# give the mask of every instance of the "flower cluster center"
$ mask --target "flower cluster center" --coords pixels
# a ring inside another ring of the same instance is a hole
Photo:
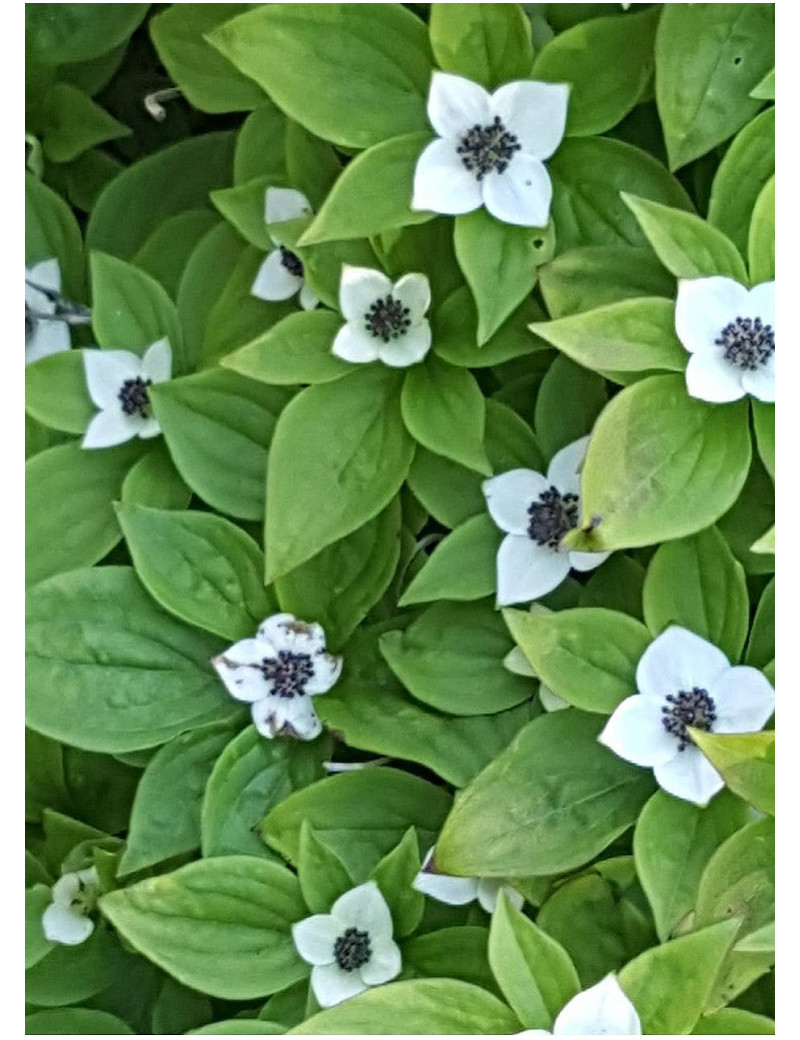
[[[494,121],[484,127],[477,123],[460,139],[460,143],[456,150],[467,170],[474,173],[479,182],[492,170],[503,174],[515,152],[522,149],[517,137],[506,129],[499,116],[495,116]]]
[[[352,971],[364,965],[370,960],[372,952],[368,933],[352,927],[348,927],[343,934],[336,939],[334,946],[334,956],[339,967],[348,972]]]
[[[561,494],[553,485],[539,495],[539,500],[532,503],[528,509],[529,522],[528,529],[528,536],[540,545],[546,545],[556,551],[562,538],[567,532],[577,527],[579,499],[574,493]]]
[[[712,725],[716,719],[716,704],[705,689],[695,687],[687,691],[679,691],[676,695],[671,694],[666,697],[667,704],[662,709],[662,723],[666,731],[679,740],[679,752],[694,742],[686,727],[690,726],[707,732],[711,731]]]
[[[281,245],[279,246],[281,263],[294,277],[302,278],[304,274],[304,270],[302,262],[295,254]]]
[[[139,415],[143,418],[148,418],[150,405],[148,387],[153,384],[151,379],[144,380],[138,376],[132,379],[125,380],[118,394],[118,399],[121,403],[122,411],[127,415]]]
[[[97,900],[97,892],[94,886],[79,880],[79,889],[70,901],[70,909],[77,913],[86,916],[93,910]]]
[[[410,309],[406,307],[390,293],[384,298],[379,298],[371,304],[369,310],[364,316],[366,330],[375,338],[380,338],[385,343],[405,335],[411,325],[411,321],[409,317]]]
[[[714,344],[723,348],[725,360],[745,371],[755,371],[764,366],[775,351],[775,333],[771,325],[763,324],[760,318],[746,318],[738,317],[723,328]]]
[[[298,654],[283,650],[278,652],[277,658],[264,658],[260,666],[265,679],[272,681],[274,685],[274,692],[277,696],[290,699],[305,694],[305,686],[314,673],[314,667],[310,655],[303,653]]]

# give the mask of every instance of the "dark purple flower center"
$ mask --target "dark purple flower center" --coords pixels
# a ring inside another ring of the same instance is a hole
[[[723,348],[725,359],[743,371],[755,371],[764,366],[775,351],[775,334],[772,326],[763,324],[760,318],[746,318],[738,317],[723,328],[714,344]]]
[[[302,278],[304,274],[304,270],[302,262],[295,254],[281,245],[279,247],[282,265],[295,277]]]
[[[305,695],[305,686],[314,674],[314,667],[310,655],[283,650],[278,652],[277,658],[264,658],[259,666],[265,679],[272,681],[274,685],[274,694],[283,698],[292,698]]]
[[[368,933],[351,927],[346,929],[342,935],[336,939],[334,946],[334,956],[339,967],[348,972],[352,971],[364,965],[370,960],[372,951]]]
[[[409,317],[410,309],[405,306],[390,293],[384,298],[379,298],[370,306],[369,310],[364,316],[366,330],[375,338],[380,338],[385,343],[405,335],[411,325],[411,321]]]
[[[577,495],[572,493],[562,494],[552,485],[549,489],[541,493],[538,501],[533,502],[528,509],[529,522],[528,529],[528,536],[540,545],[546,545],[555,550],[566,533],[577,527],[579,500]]]
[[[686,728],[690,726],[707,732],[711,731],[712,725],[716,719],[716,705],[705,689],[694,687],[689,691],[680,691],[674,695],[670,694],[666,698],[667,703],[662,709],[662,723],[666,731],[679,740],[679,752],[695,743]]]
[[[144,418],[148,418],[150,405],[148,387],[153,384],[151,379],[144,380],[138,376],[132,379],[125,380],[118,394],[118,398],[121,403],[122,411],[127,415],[138,415]]]
[[[492,170],[503,174],[515,152],[522,149],[517,137],[506,129],[499,116],[495,116],[494,121],[487,125],[476,124],[460,139],[460,143],[456,150],[467,170],[474,173],[479,182]]]

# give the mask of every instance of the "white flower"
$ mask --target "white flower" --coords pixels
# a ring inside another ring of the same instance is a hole
[[[172,358],[168,339],[161,339],[149,346],[142,357],[125,350],[85,350],[83,356],[88,392],[93,402],[101,409],[89,422],[81,447],[92,449],[114,446],[136,437],[151,438],[161,433],[161,427],[152,413],[147,387],[170,379]]]
[[[506,84],[490,95],[483,87],[460,76],[436,71],[432,78],[427,106],[429,120],[439,137],[429,144],[420,155],[414,174],[412,209],[448,214],[465,214],[483,206],[499,221],[529,227],[542,227],[548,223],[553,187],[543,162],[557,150],[565,132],[569,86],[535,81],[517,81]]]
[[[431,848],[422,862],[421,869],[412,883],[413,888],[439,901],[452,905],[464,905],[477,899],[481,907],[489,914],[494,911],[501,890],[505,892],[510,903],[518,909],[522,907],[524,900],[523,896],[500,878],[472,878],[452,876],[437,872],[433,861],[434,849]]]
[[[25,268],[25,363],[29,364],[49,355],[69,350],[71,344],[69,326],[67,322],[49,317],[56,314],[57,302],[61,287],[60,267],[57,259],[51,258]]]
[[[317,306],[318,298],[305,283],[303,265],[297,256],[278,242],[270,232],[270,239],[277,248],[268,254],[258,271],[250,293],[263,300],[272,302],[287,300],[299,291],[299,303],[304,310],[312,310]],[[265,202],[265,221],[268,226],[310,215],[312,211],[309,202],[303,194],[293,189],[279,188],[267,188]]]
[[[550,592],[560,584],[571,569],[587,571],[599,566],[608,556],[608,552],[563,551],[558,547],[564,535],[580,524],[580,471],[589,441],[588,435],[559,450],[551,460],[546,477],[532,470],[516,469],[489,479],[482,484],[491,517],[499,528],[507,533],[499,549],[497,559],[497,605],[502,606],[533,600]]]
[[[686,381],[689,394],[695,398],[715,403],[732,402],[749,394],[762,401],[775,402],[775,281],[762,283],[750,289],[727,277],[713,276],[704,278],[679,281],[675,317],[676,333],[690,356],[686,370]]]
[[[343,894],[333,905],[330,914],[316,914],[292,926],[294,944],[301,957],[312,966],[311,985],[315,996],[321,1007],[330,1008],[371,987],[385,983],[396,977],[401,971],[401,951],[392,938],[393,926],[390,910],[376,883],[369,881]]]
[[[324,632],[320,625],[303,622],[288,613],[280,613],[264,619],[254,638],[241,640],[212,660],[212,664],[232,697],[250,703],[253,722],[257,730],[265,737],[288,736],[311,741],[321,733],[322,726],[310,698],[327,692],[339,678],[343,660],[326,652]]]
[[[613,975],[608,975],[597,984],[577,994],[566,1004],[555,1020],[552,1031],[537,1029],[528,1030],[515,1035],[522,1036],[561,1035],[612,1035],[621,1036],[642,1035],[641,1023],[637,1011]]]
[[[95,866],[79,871],[65,874],[55,882],[52,888],[53,901],[45,910],[41,920],[46,939],[66,945],[76,945],[86,940],[94,929],[94,923],[88,915],[94,908],[97,898],[99,886],[99,877]]]
[[[651,767],[660,786],[674,796],[704,806],[724,785],[723,779],[691,739],[687,726],[714,733],[746,733],[760,730],[774,711],[775,697],[773,688],[761,671],[749,666],[732,666],[722,650],[682,627],[672,626],[660,634],[646,649],[637,666],[636,677],[638,693],[626,699],[616,708],[599,737],[600,741],[621,757],[638,765]]]
[[[394,283],[382,272],[373,269],[344,265],[342,272],[339,295],[340,310],[347,322],[335,336],[332,353],[348,362],[363,363],[379,360],[392,367],[406,367],[422,360],[431,347],[431,328],[424,316],[431,302],[430,285],[426,276],[419,273],[406,274]]]

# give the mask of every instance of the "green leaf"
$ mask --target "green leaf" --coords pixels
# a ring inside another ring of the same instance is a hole
[[[107,566],[55,576],[28,593],[27,652],[28,681],[27,722],[32,728],[66,743],[96,751],[124,752],[156,746],[181,732],[209,722],[235,717],[240,710],[225,694],[207,661],[222,648],[217,639],[177,622],[154,605],[129,568]]]
[[[488,991],[497,996],[501,995],[493,977],[488,958],[488,928],[471,925],[445,927],[413,937],[402,944],[403,978],[427,977],[434,978],[443,975],[442,966],[446,964],[449,978],[480,986],[484,991]]]
[[[756,284],[773,280],[775,276],[775,181],[773,175],[761,191],[754,205],[748,240],[748,261],[751,283]]]
[[[634,560],[622,554],[615,554],[593,572],[586,584],[579,591],[578,607],[601,607],[624,613],[638,620],[643,620],[642,589],[645,576],[645,569]]]
[[[607,401],[607,392],[602,378],[575,363],[564,355],[555,358],[542,380],[536,399],[534,418],[534,426],[538,442],[547,458],[551,459],[557,451],[589,433],[595,420]]]
[[[52,890],[48,886],[38,883],[25,890],[25,970],[40,962],[54,947],[55,943],[47,939],[44,934],[42,924],[42,917],[46,908],[53,902]]]
[[[122,949],[116,936],[104,927],[97,927],[87,940],[74,946],[57,944],[45,957],[25,972],[25,995],[27,1003],[32,1006],[57,1008],[65,1004],[76,1003],[89,999],[110,985],[117,974],[130,970],[133,958]]]
[[[278,415],[287,399],[286,391],[254,382],[232,372],[212,370],[153,386],[150,394],[154,409],[176,467],[190,488],[212,507],[235,517],[258,520],[264,513],[264,488],[268,451]]]
[[[208,232],[221,223],[215,214],[206,209],[195,209],[182,212],[166,219],[148,238],[133,258],[133,263],[159,282],[172,300],[176,296],[184,270],[195,248]],[[193,367],[185,361],[186,368]]]
[[[580,983],[572,961],[564,948],[509,903],[505,894],[501,892],[491,923],[488,952],[491,966],[506,999],[526,1029],[552,1027],[553,1021],[564,1006],[580,990]]]
[[[773,404],[762,402],[752,398],[751,403],[753,418],[753,424],[758,452],[771,478],[775,481],[775,409]]]
[[[566,135],[572,137],[599,134],[617,125],[643,98],[651,81],[654,65],[654,43],[659,9],[653,7],[637,13],[589,20],[566,30],[547,43],[537,56],[531,75],[533,79],[570,85],[569,107],[567,113]]]
[[[392,915],[394,935],[400,937],[408,935],[416,929],[423,915],[425,900],[424,895],[413,888],[412,884],[420,869],[421,863],[419,846],[415,831],[412,827],[407,830],[399,844],[384,857],[371,872],[370,878],[376,882],[388,905]]]
[[[260,104],[244,121],[237,135],[234,157],[234,167],[232,183],[238,187],[261,177],[274,184],[285,184],[291,181],[288,174],[286,158],[286,138],[288,130],[288,120],[282,111],[264,95]],[[230,180],[225,184],[220,184],[221,188],[229,187]]]
[[[26,44],[37,61],[47,65],[89,61],[107,53],[126,41],[144,18],[150,5],[143,3],[118,4],[114,3],[96,4],[90,11],[85,4],[67,4],[41,3],[26,11]]]
[[[764,77],[750,93],[750,97],[760,100],[775,100],[775,70],[774,67]]]
[[[753,209],[763,187],[774,173],[775,165],[775,110],[771,108],[761,113],[744,126],[731,143],[718,167],[712,183],[708,211],[708,221],[726,234],[742,254],[746,253],[748,230]]]
[[[492,90],[509,81],[528,78],[533,64],[533,48],[531,40],[531,28],[522,5],[514,3],[435,3],[430,8],[430,39],[436,63],[444,71],[457,74]]]
[[[768,558],[752,550],[752,543],[771,527],[774,540],[775,492],[773,481],[764,466],[758,454],[754,454],[744,485],[735,503],[717,523],[717,525],[748,574],[775,573],[774,541],[770,549],[764,548],[760,552],[769,552],[773,558]]]
[[[544,317],[541,307],[529,296],[484,344],[479,347],[475,342],[475,330],[478,318],[475,304],[467,286],[459,285],[431,315],[433,342],[433,352],[445,361],[460,367],[471,368],[491,367],[512,359],[544,349],[547,345],[531,336],[527,326],[531,320]]]
[[[749,97],[750,92],[774,65],[774,8],[770,5],[723,4],[669,5],[663,9],[656,37],[656,98],[671,169],[682,167],[727,139],[756,114],[762,102]]]
[[[64,294],[74,301],[84,300],[85,281],[83,245],[80,228],[72,211],[65,201],[32,174],[26,171],[25,180],[25,266],[31,266],[40,261],[54,257],[58,259]]]
[[[100,908],[129,943],[185,985],[228,1000],[248,1000],[274,993],[309,973],[307,965],[297,956],[291,936],[291,925],[307,915],[297,879],[284,867],[250,856],[231,856],[198,861],[171,873],[154,877],[101,897]]]
[[[623,201],[633,213],[659,260],[677,278],[697,278],[714,275],[728,276],[743,284],[747,283],[747,272],[741,254],[726,235],[696,215],[622,192]]]
[[[775,528],[774,525],[750,546],[750,552],[758,554],[772,555],[774,558],[775,550]],[[774,560],[769,569],[774,569]]]
[[[208,39],[244,74],[254,79],[285,113],[315,134],[345,148],[363,149],[392,137],[425,128],[425,102],[432,67],[425,24],[398,4],[363,7],[348,4],[316,5],[292,3],[263,6],[216,29]]]
[[[42,145],[46,159],[58,163],[69,162],[98,144],[130,135],[131,130],[106,112],[83,91],[65,83],[56,83],[48,93],[46,100],[46,125],[42,134]]]
[[[149,22],[149,31],[160,60],[171,77],[193,107],[203,112],[218,113],[255,109],[264,99],[263,92],[251,79],[243,75],[206,40],[205,36],[219,25],[250,9],[248,4],[216,4],[190,3],[164,10]]]
[[[182,273],[176,296],[179,317],[184,336],[186,354],[196,361],[200,359],[206,327],[215,304],[224,290],[233,270],[245,251],[245,247],[239,235],[222,220],[217,225],[204,235],[188,259]]]
[[[348,871],[338,856],[321,841],[317,837],[308,821],[302,821],[300,835],[297,868],[298,877],[303,898],[310,911],[317,914],[328,914],[333,904],[340,896],[354,887],[353,881]]]
[[[495,760],[462,791],[437,841],[437,866],[445,873],[463,876],[522,877],[566,872],[587,863],[634,823],[642,806],[652,792],[652,781],[643,771],[618,758],[596,741],[603,719],[568,708],[533,720]]]
[[[763,591],[755,613],[745,656],[745,663],[751,666],[763,668],[773,660],[775,655],[775,579],[772,578]]]
[[[586,711],[609,714],[626,698],[636,691],[636,665],[652,639],[645,626],[633,618],[617,611],[587,607],[548,613],[534,613],[505,609],[503,616],[515,641],[520,647],[539,678],[554,692],[575,706]]]
[[[723,778],[728,788],[759,810],[774,816],[775,812],[775,731],[741,734],[721,734],[703,733],[695,737],[695,731],[691,730],[697,744]]]
[[[582,508],[591,526],[567,536],[569,548],[595,551],[650,544],[691,534],[714,523],[736,500],[747,477],[751,452],[745,400],[724,406],[711,405],[687,396],[683,375],[651,376],[622,390],[602,412],[595,425],[582,472]]]
[[[125,1022],[119,1018],[104,1011],[80,1007],[78,1008],[60,1008],[56,1010],[36,1012],[25,1017],[25,1035],[97,1035],[134,1034],[134,1030]]]
[[[403,606],[440,599],[457,600],[479,600],[496,590],[496,557],[503,535],[488,515],[480,514],[468,519],[440,542],[433,553],[414,577],[403,594],[399,605]]]
[[[123,481],[120,498],[123,504],[133,506],[146,506],[161,509],[184,509],[189,503],[191,492],[177,473],[164,444],[159,443],[131,467]]]
[[[319,210],[332,188],[342,170],[341,162],[334,148],[328,143],[315,136],[298,123],[288,120],[286,130],[286,162],[288,182],[306,195],[315,211]]]
[[[699,1020],[692,1031],[692,1035],[773,1035],[775,1031],[775,1022],[767,1017],[742,1009],[734,1007],[729,1007],[720,1010]]]
[[[194,1035],[229,1035],[233,1034],[250,1035],[278,1035],[287,1031],[282,1023],[263,1021],[258,1019],[234,1018],[228,1020],[218,1021],[188,1032]]]
[[[337,540],[354,531],[380,512],[396,494],[408,471],[414,446],[404,429],[400,413],[398,375],[374,365],[333,383],[309,387],[296,396],[281,414],[272,444],[267,480],[266,535],[267,572],[269,580],[283,576]]]
[[[331,311],[320,309],[314,311],[293,313],[279,321],[258,338],[223,358],[221,364],[253,380],[278,385],[314,384],[330,382],[352,373],[352,365],[333,355],[330,350],[336,334],[342,326],[342,316]]]
[[[726,541],[716,528],[711,527],[691,537],[669,542],[659,547],[649,565],[644,586],[644,611],[646,623],[655,636],[674,623],[688,629],[717,646],[735,663],[740,660],[749,626],[749,602],[744,570],[732,553]]]
[[[228,188],[224,188],[213,192],[211,196],[215,206],[228,222],[233,225],[242,237],[262,251],[271,251],[275,248],[269,233],[265,219],[265,200],[266,192],[273,182],[273,178],[269,176],[261,176],[251,181]]]

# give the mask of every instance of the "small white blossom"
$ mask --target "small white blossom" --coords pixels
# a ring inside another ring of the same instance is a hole
[[[44,911],[42,919],[43,931],[47,939],[65,945],[76,945],[85,941],[94,930],[94,923],[88,915],[94,909],[99,889],[99,877],[95,866],[90,868],[65,874],[55,882],[52,888],[53,901]]]
[[[149,346],[142,357],[128,351],[91,349],[84,351],[84,367],[89,395],[100,410],[90,421],[81,445],[86,449],[104,448],[120,444],[135,437],[151,438],[161,434],[160,424],[152,414],[148,391],[148,386],[170,380],[172,357],[169,342],[165,337]]]
[[[422,360],[430,349],[432,337],[430,325],[425,316],[431,302],[430,285],[426,276],[419,273],[406,274],[394,283],[382,272],[372,269],[345,265],[342,272],[339,295],[340,309],[346,322],[336,335],[332,349],[334,355],[352,363],[366,363],[378,360],[391,367],[406,367]]]
[[[414,889],[441,902],[451,905],[463,905],[476,900],[487,913],[492,913],[496,906],[500,891],[504,891],[510,903],[518,909],[522,907],[524,900],[523,896],[500,878],[472,878],[447,875],[436,871],[434,860],[434,849],[431,848],[424,859],[419,872],[412,883]]]
[[[563,551],[560,547],[562,537],[580,524],[580,471],[589,441],[588,435],[562,449],[551,460],[546,476],[531,470],[517,469],[489,479],[482,484],[489,512],[496,525],[506,533],[497,555],[497,605],[502,606],[533,600],[550,592],[560,584],[572,568],[581,571],[593,570],[609,556],[608,552]]]
[[[553,155],[565,134],[569,86],[528,80],[508,83],[490,94],[480,85],[457,75],[436,71],[432,77],[427,108],[429,120],[439,136],[422,151],[414,173],[412,209],[455,215],[468,213],[483,206],[499,221],[527,227],[542,227],[548,223],[553,188],[543,161]]]
[[[299,292],[299,303],[304,310],[312,310],[317,306],[318,298],[305,283],[303,264],[297,256],[278,242],[270,232],[270,237],[276,248],[268,254],[258,271],[251,290],[251,294],[267,302],[284,301]],[[268,226],[311,215],[312,209],[306,197],[296,189],[278,188],[267,188],[265,200],[265,221]]]
[[[330,914],[317,914],[303,920],[291,927],[294,944],[301,957],[312,966],[311,977],[312,990],[321,1007],[329,1008],[372,987],[388,982],[397,976],[401,969],[401,951],[393,939],[393,924],[389,908],[375,881],[369,881],[345,893],[333,904]]]
[[[311,741],[321,733],[322,726],[310,698],[326,693],[336,683],[341,672],[342,658],[326,653],[324,632],[319,624],[302,622],[289,613],[279,613],[264,620],[254,638],[241,640],[211,661],[230,695],[237,699],[250,703],[253,722],[257,730],[265,737],[286,736]]]
[[[626,699],[616,708],[599,737],[600,741],[621,757],[638,765],[653,768],[656,780],[663,789],[678,798],[703,806],[725,785],[722,777],[694,743],[686,727],[717,733],[746,733],[760,730],[774,712],[775,696],[773,688],[762,672],[750,666],[732,666],[722,651],[696,634],[673,625],[660,634],[646,649],[637,666],[636,677],[638,693]]]
[[[679,281],[675,317],[676,334],[690,355],[686,370],[687,390],[692,397],[714,403],[723,403],[737,400],[748,394],[763,402],[775,402],[775,282],[765,282],[749,289],[732,279],[720,276]]]
[[[528,1030],[515,1035],[522,1036],[563,1035],[610,1035],[623,1036],[642,1035],[641,1023],[636,1009],[624,992],[615,977],[610,974],[593,986],[577,994],[566,1004],[555,1020],[552,1031],[537,1029]]]
[[[71,345],[69,323],[49,317],[56,314],[58,297],[61,289],[61,277],[58,259],[50,258],[25,269],[25,323],[26,327],[25,362],[29,364],[50,355],[68,350]]]

